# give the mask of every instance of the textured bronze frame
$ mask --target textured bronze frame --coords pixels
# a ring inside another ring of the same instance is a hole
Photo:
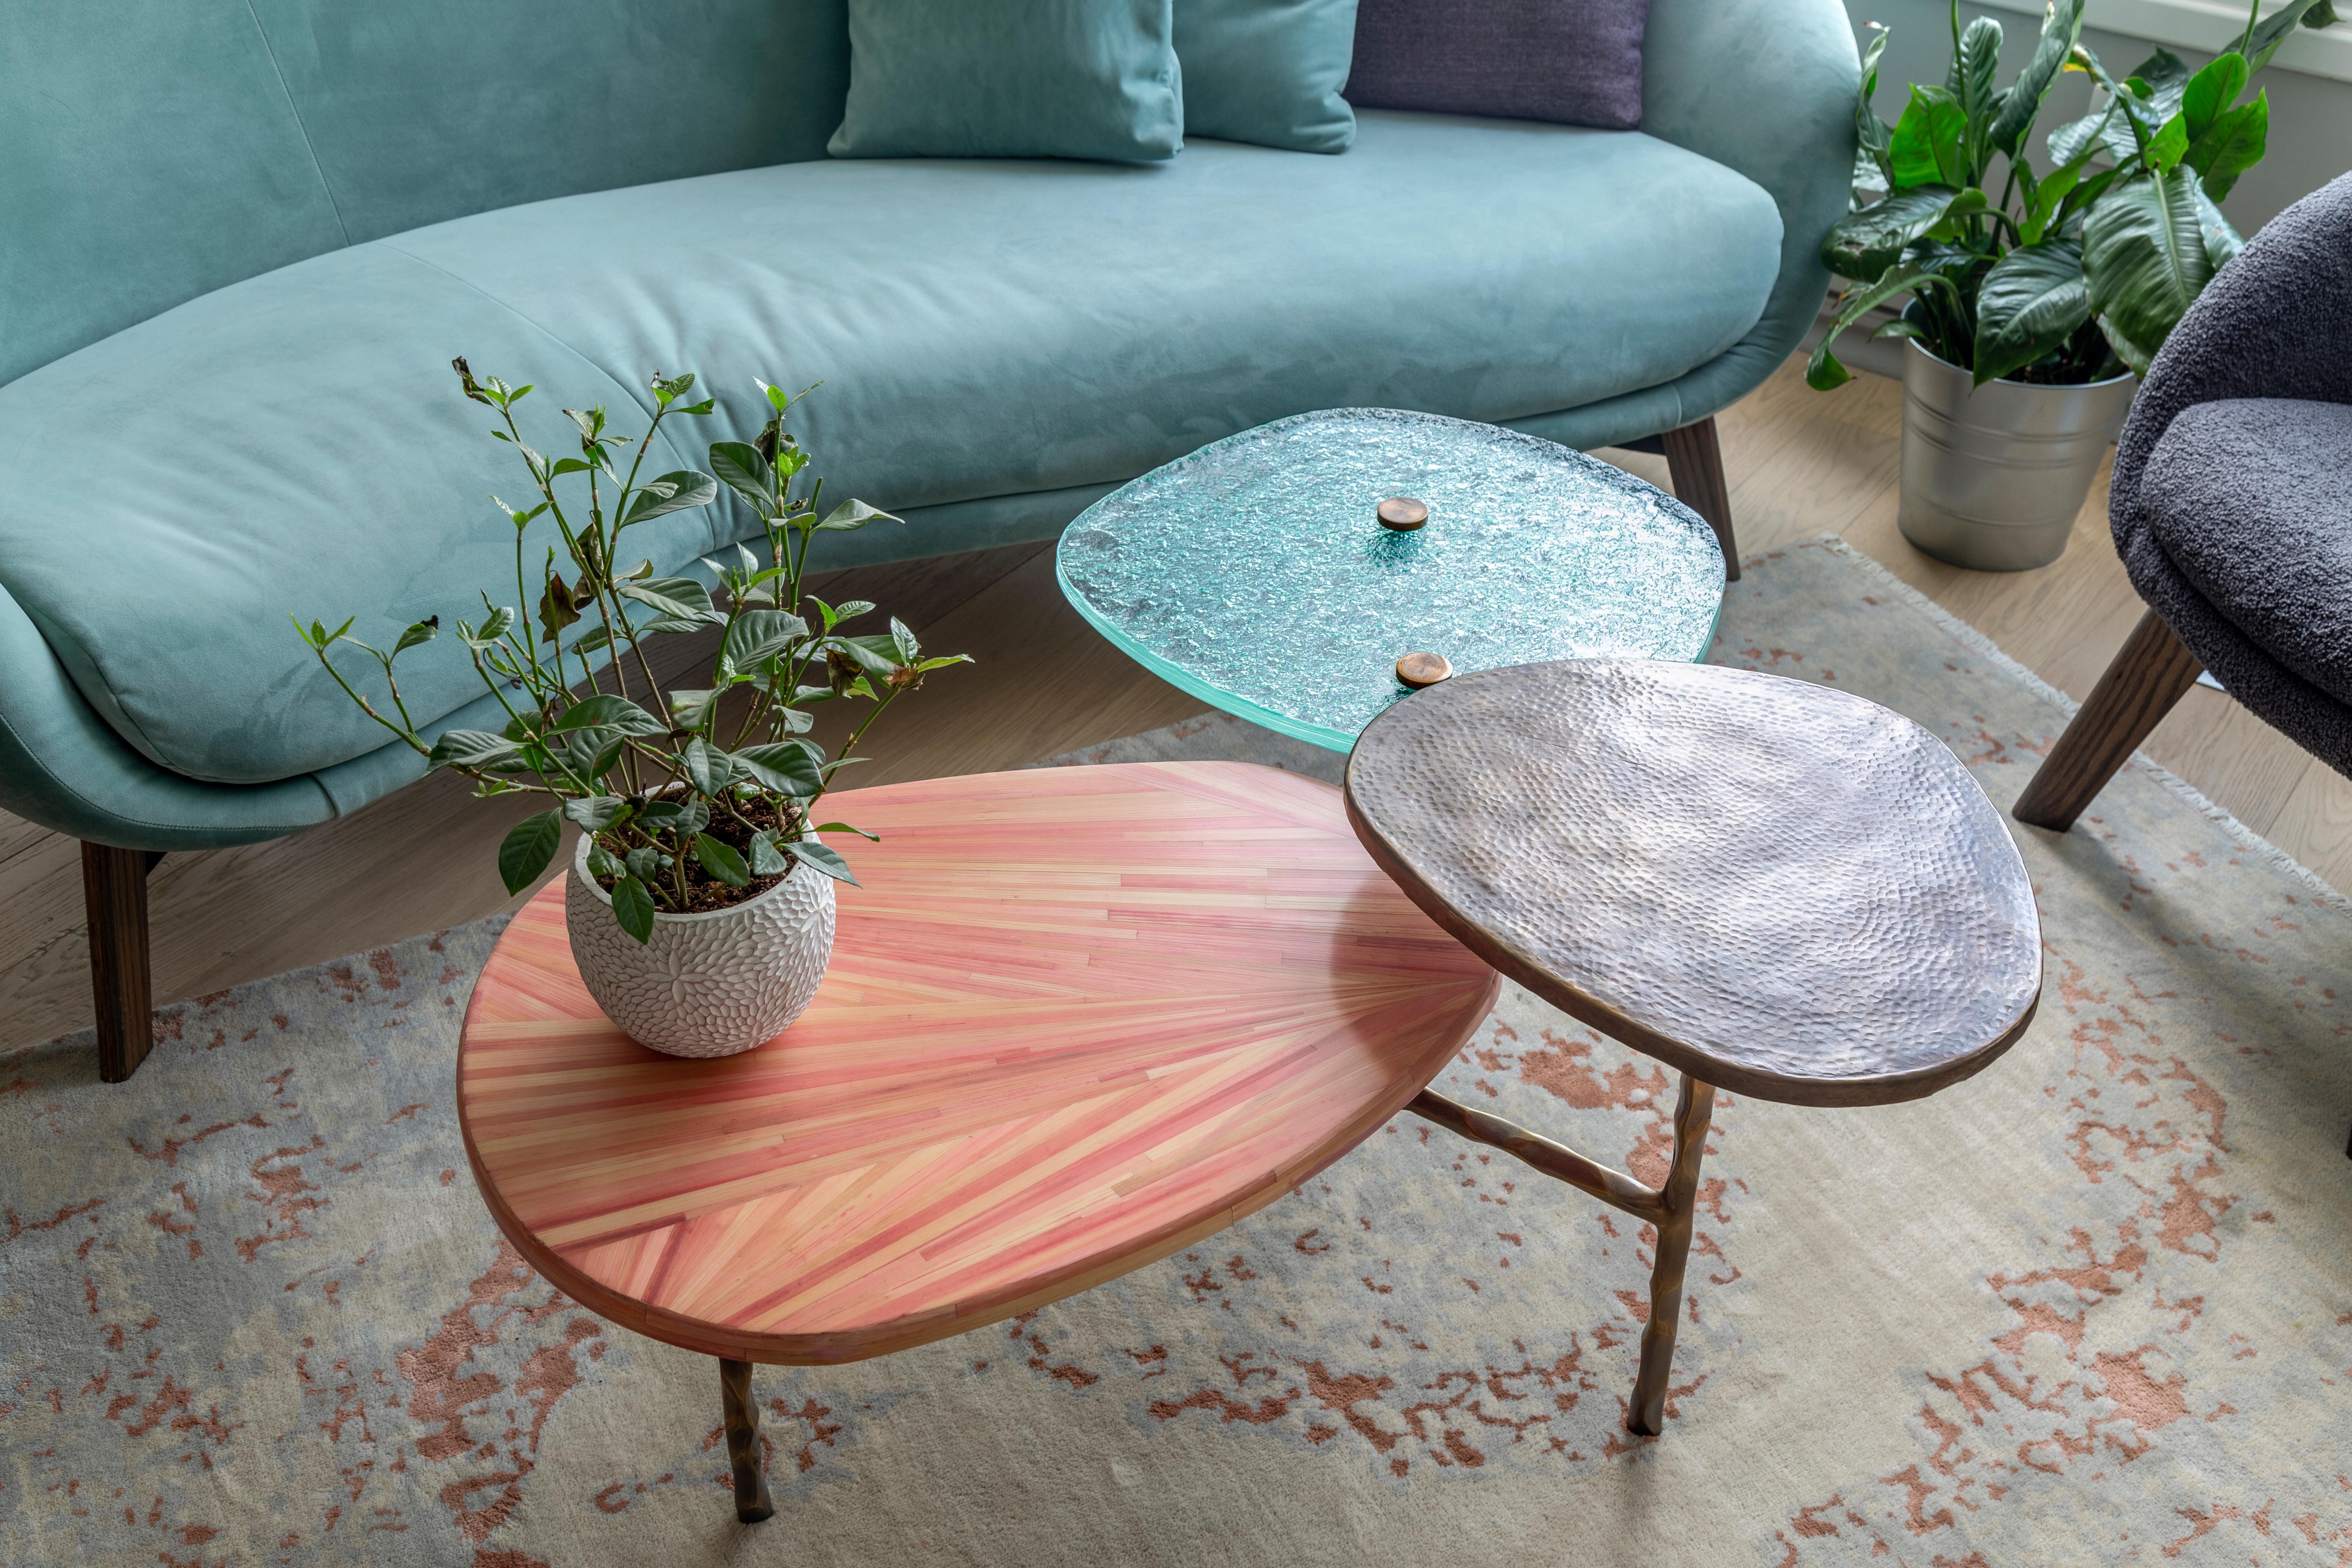
[[[1558,1179],[1654,1226],[1656,1233],[1648,1317],[1643,1329],[1639,1366],[1626,1420],[1628,1429],[1641,1436],[1659,1436],[1684,1296],[1683,1287],[1693,1229],[1699,1170],[1709,1125],[1715,1088],[1683,1073],[1674,1119],[1674,1152],[1665,1186],[1656,1190],[1519,1125],[1425,1089],[1408,1105],[1408,1110],[1463,1136],[1504,1150],[1543,1174]]]
[[[724,1429],[739,1521],[749,1524],[768,1520],[774,1512],[765,1481],[759,1439],[759,1410],[751,1390],[751,1363],[721,1358],[719,1362]]]

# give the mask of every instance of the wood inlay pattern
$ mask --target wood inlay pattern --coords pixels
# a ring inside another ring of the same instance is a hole
[[[2023,1033],[2041,994],[2040,925],[2024,866],[1999,815],[1945,744],[1894,711],[1836,689],[1770,675],[1664,661],[1591,658],[1462,674],[1396,704],[1365,729],[1346,773],[1349,814],[1370,853],[1436,919],[1499,970],[1575,1016],[1703,1081],[1763,1099],[1831,1106],[1920,1098],[1982,1068]]]
[[[1250,763],[1197,763],[1045,769],[897,784],[836,796],[827,813],[883,835],[854,858],[864,888],[842,887],[835,957],[814,1003],[777,1041],[738,1056],[698,1062],[662,1057],[632,1043],[594,1009],[570,960],[560,882],[532,900],[505,933],[469,1004],[458,1063],[459,1110],[474,1175],[505,1233],[534,1265],[586,1307],[655,1338],[729,1359],[800,1365],[856,1360],[957,1333],[1118,1276],[1227,1226],[1313,1174],[1404,1108],[1489,1010],[1500,981],[1401,894],[1359,847],[1328,785]]]

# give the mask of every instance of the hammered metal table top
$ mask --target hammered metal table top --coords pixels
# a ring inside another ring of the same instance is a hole
[[[1981,1069],[2016,1040],[2032,1018],[2042,985],[2039,923],[2024,865],[1998,813],[1945,744],[1901,715],[1837,689],[1759,673],[1658,661],[1606,659],[1524,666],[1461,676],[1399,702],[1366,729],[1349,763],[1346,798],[1360,839],[1411,897],[1483,959],[1572,1016],[1705,1081],[1768,1100],[1830,1106],[1921,1098]]]
[[[1070,603],[1111,642],[1160,678],[1231,713],[1335,751],[1347,752],[1364,725],[1405,695],[1395,664],[1408,651],[1440,654],[1457,670],[1598,655],[1696,660],[1708,647],[1725,585],[1721,550],[1709,525],[1661,489],[1571,448],[1493,426],[1390,409],[1338,409],[1296,416],[1222,440],[1133,480],[1083,512],[1061,536],[1057,576]],[[1381,524],[1378,504],[1399,496],[1427,503],[1427,523],[1402,532]]]

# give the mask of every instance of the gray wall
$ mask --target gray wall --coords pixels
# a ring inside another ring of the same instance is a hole
[[[2284,69],[2273,62],[2252,84],[2268,91],[2271,110],[2267,157],[2242,178],[2223,206],[2239,231],[2249,236],[2283,207],[2352,166],[2352,83]],[[1892,34],[1881,63],[1875,106],[1891,125],[1907,101],[1910,82],[1941,85],[1950,55],[1949,6],[1939,0],[1845,0],[1858,34],[1866,20],[1884,23]],[[2006,86],[2029,58],[2040,26],[2035,17],[2021,13],[1961,4],[1962,26],[1980,14],[2000,21],[2005,32],[2000,85]],[[2086,110],[2090,86],[2082,75],[2067,72],[2052,90],[2033,132],[2032,163],[2044,172],[2050,162],[2040,142],[2049,131]],[[2112,73],[2120,78],[2147,57],[2154,44],[2086,27],[2083,38]],[[2178,46],[2168,46],[2195,68],[2212,57]]]

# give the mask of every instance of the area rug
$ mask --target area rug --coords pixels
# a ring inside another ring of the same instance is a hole
[[[1611,1563],[1670,1564],[2352,1563],[2352,1164],[2342,1152],[2352,1100],[2352,926],[2342,900],[2162,773],[2136,763],[2065,837],[2018,828],[2045,922],[2050,988],[2031,1035],[1983,1076],[1910,1107],[1829,1112],[1720,1096],[1665,1435],[1635,1440],[1622,1426],[1643,1314],[1650,1238],[1643,1227],[1497,1155],[1402,1116],[1304,1189],[1181,1256],[1045,1310],[880,1362],[757,1373],[777,1518],[744,1528],[730,1510],[713,1363],[599,1321],[539,1280],[499,1238],[467,1175],[450,1095],[457,1021],[496,925],[456,930],[170,1008],[157,1051],[129,1087],[93,1083],[87,1036],[0,1057],[0,1564],[381,1563],[485,1568],[721,1563]],[[1946,739],[2005,808],[2063,722],[2063,700],[1873,565],[1830,542],[1758,558],[1730,595],[1714,658],[1849,689],[1902,710]],[[1509,994],[1441,1084],[1657,1181],[1668,1145],[1669,1075],[1520,994]],[[1060,761],[1228,755],[1330,774],[1338,759],[1211,717]]]

